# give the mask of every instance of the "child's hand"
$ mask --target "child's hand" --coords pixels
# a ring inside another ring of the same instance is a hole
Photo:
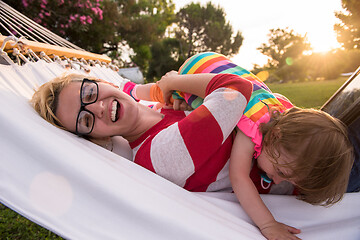
[[[171,71],[167,73],[160,79],[160,80],[155,83],[159,86],[163,93],[163,97],[166,104],[170,104],[170,98],[173,90],[171,86],[171,80],[175,78],[177,76],[179,76],[177,72],[175,71]]]
[[[186,101],[182,99],[174,99],[173,108],[175,110],[186,111],[190,111],[194,109],[189,105],[188,105]]]
[[[292,240],[296,240],[301,239],[297,237],[293,234],[299,234],[301,231],[298,229],[284,224],[279,222],[275,221],[265,225],[260,229],[263,235],[269,240],[288,240],[288,239]]]
[[[161,108],[166,109],[172,109],[176,111],[190,111],[194,110],[191,106],[187,104],[185,100],[181,99],[174,99],[174,101],[172,105],[168,105],[162,104]],[[161,107],[157,107],[158,110]]]

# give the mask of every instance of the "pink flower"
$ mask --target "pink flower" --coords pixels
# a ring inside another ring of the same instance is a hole
[[[58,31],[61,33],[59,34],[65,35],[65,31],[63,30]]]
[[[40,18],[37,17],[33,19],[34,21],[40,24],[42,21]]]
[[[88,24],[92,24],[93,19],[89,16],[88,15],[86,20]]]
[[[52,14],[50,12],[46,12],[44,13],[46,16],[50,16]]]
[[[48,4],[47,0],[42,0],[42,3],[46,5],[47,4]]]
[[[98,8],[93,7],[93,8],[90,9],[95,13],[96,16],[98,13]]]
[[[86,23],[86,16],[80,16],[79,21],[80,19],[81,24],[85,25]]]
[[[64,0],[58,0],[58,4],[59,6],[63,4],[64,4]]]
[[[72,21],[76,21],[76,17],[72,15],[70,15],[70,20]]]
[[[92,5],[89,0],[87,0],[86,4],[85,2],[85,7],[88,8],[92,6]]]
[[[27,0],[22,0],[23,5],[24,7],[28,7],[29,4],[28,4]]]
[[[42,3],[40,5],[41,8],[45,9],[46,7],[46,5]]]
[[[98,11],[99,19],[102,20],[103,18],[103,11],[100,9],[98,9]]]
[[[44,15],[41,13],[38,14],[38,15],[41,19],[44,18]]]

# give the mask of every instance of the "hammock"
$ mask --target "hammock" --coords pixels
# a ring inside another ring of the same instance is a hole
[[[59,129],[46,122],[33,110],[28,101],[36,87],[64,72],[77,72],[98,77],[117,84],[124,80],[116,71],[100,62],[94,65],[63,59],[56,61],[54,57],[47,59],[53,53],[47,53],[34,62],[28,61],[23,65],[13,64],[6,61],[8,65],[0,64],[0,136],[0,202],[34,222],[67,239],[186,239],[265,239],[241,208],[234,194],[230,193],[195,193],[189,192],[129,161],[131,154],[128,144],[120,137],[116,138],[114,153],[65,131]],[[261,196],[277,220],[300,228],[303,232],[298,236],[304,239],[360,239],[360,193],[346,194],[341,202],[329,208],[309,205],[290,196],[265,195]],[[71,69],[63,67],[70,64]]]

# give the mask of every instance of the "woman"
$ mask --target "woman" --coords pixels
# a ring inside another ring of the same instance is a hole
[[[159,81],[159,85],[164,92],[170,93],[170,90],[175,89],[205,98],[203,106],[198,108],[188,115],[184,112],[170,109],[162,109],[159,113],[135,101],[128,95],[111,85],[102,81],[88,79],[78,75],[71,75],[60,77],[41,86],[33,96],[32,103],[41,116],[53,124],[76,134],[87,138],[93,141],[105,141],[112,136],[121,136],[128,140],[134,154],[134,162],[148,169],[188,190],[195,191],[210,191],[232,189],[228,175],[228,160],[230,156],[233,138],[231,134],[237,122],[240,118],[250,97],[252,90],[252,83],[237,76],[227,74],[221,75],[207,74],[179,75],[175,72],[170,72]],[[163,83],[173,79],[171,89]]]

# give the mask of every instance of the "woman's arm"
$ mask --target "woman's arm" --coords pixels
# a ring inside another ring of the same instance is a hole
[[[172,71],[163,76],[161,80],[157,82],[158,86],[162,89],[165,101],[170,98],[172,90],[176,90],[189,93],[200,97],[204,99],[204,103],[185,119],[179,122],[178,124],[188,131],[193,131],[196,136],[196,129],[204,129],[204,131],[210,128],[210,122],[214,121],[214,124],[220,127],[220,131],[224,141],[231,133],[240,119],[252,93],[252,83],[236,75],[228,74],[201,74],[179,75],[174,71]],[[203,138],[207,140],[212,137],[203,134]],[[217,131],[211,128],[212,132]],[[210,131],[208,135],[212,135]],[[199,123],[199,126],[194,123]]]
[[[230,160],[230,178],[233,189],[241,205],[245,211],[259,228],[264,236],[268,239],[300,239],[293,235],[300,232],[299,230],[276,221],[268,209],[263,202],[254,184],[250,178],[249,175],[252,165],[252,158],[254,151],[254,144],[249,137],[240,131],[238,131],[232,149]]]
[[[135,162],[143,166],[151,162],[151,167],[153,171],[171,181],[187,189],[194,189],[193,185],[200,185],[199,182],[202,177],[213,179],[224,167],[230,155],[232,140],[229,136],[233,131],[237,123],[240,119],[251,95],[252,89],[252,84],[248,81],[232,74],[224,74],[216,75],[208,74],[186,75],[178,76],[177,74],[173,76],[167,76],[162,79],[162,84],[167,81],[165,89],[173,89],[178,88],[182,91],[187,91],[204,97],[204,103],[181,120],[165,128],[156,135],[153,140],[149,139],[142,145],[142,149],[149,149],[136,153]],[[202,188],[201,191],[206,191],[207,188]],[[199,81],[199,85],[194,83]],[[149,150],[152,154],[147,154]],[[198,175],[198,179],[193,175]],[[200,169],[201,171],[195,172]]]

